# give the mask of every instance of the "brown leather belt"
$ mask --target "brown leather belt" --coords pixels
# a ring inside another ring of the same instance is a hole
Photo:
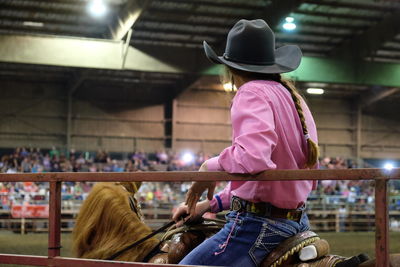
[[[244,212],[248,212],[256,214],[257,216],[275,218],[285,219],[300,222],[301,218],[303,214],[304,210],[303,208],[295,209],[283,209],[276,207],[269,203],[265,202],[260,202],[256,203],[244,200],[238,197],[233,196],[231,200],[231,204],[230,209],[231,211]]]

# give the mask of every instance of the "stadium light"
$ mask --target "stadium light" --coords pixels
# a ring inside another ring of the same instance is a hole
[[[237,91],[237,88],[234,84],[232,87],[232,83],[228,82],[228,83],[223,84],[223,87],[226,92],[235,91]]]
[[[44,25],[45,24],[41,22],[25,21],[23,23],[24,26],[37,27],[43,27]]]
[[[193,163],[194,159],[194,155],[192,154],[193,153],[187,152],[183,154],[182,159],[185,164],[188,164]]]
[[[292,30],[296,29],[296,24],[294,22],[294,18],[292,17],[286,17],[285,20],[286,21],[283,25],[283,28],[288,31],[294,31]]]
[[[315,94],[320,95],[324,93],[324,89],[320,88],[309,88],[306,90],[308,94]]]
[[[107,7],[106,6],[102,0],[92,0],[89,4],[88,9],[90,14],[95,17],[99,17],[103,16],[106,12],[107,11]]]
[[[385,163],[383,167],[385,170],[390,171],[394,168],[394,165],[391,163]]]

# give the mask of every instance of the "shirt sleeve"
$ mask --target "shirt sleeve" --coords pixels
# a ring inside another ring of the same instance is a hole
[[[224,171],[218,161],[219,160],[219,156],[217,156],[212,158],[211,158],[206,161],[207,170],[210,171]]]
[[[215,195],[211,201],[210,202],[210,208],[211,212],[216,213],[225,210],[229,209],[230,205],[231,195],[231,183],[229,182],[222,191]]]
[[[276,165],[271,158],[272,152],[277,144],[278,137],[275,131],[274,115],[271,104],[267,98],[253,91],[242,88],[243,91],[238,94],[236,101],[234,101],[231,111],[231,117],[233,133],[233,145],[223,150],[219,156],[218,162],[222,169],[230,173],[247,173],[254,174],[269,169],[275,169]]]

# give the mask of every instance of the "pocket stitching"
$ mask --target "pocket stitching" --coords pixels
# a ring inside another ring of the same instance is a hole
[[[269,249],[266,247],[262,241],[266,235],[266,232],[268,228],[268,224],[264,223],[263,224],[260,233],[257,238],[255,243],[253,244],[248,253],[252,260],[255,265],[257,266],[261,263],[262,259],[258,263],[255,254],[254,256],[254,252],[256,249],[260,249],[265,250],[267,255],[270,253]],[[259,247],[262,246],[264,247]]]

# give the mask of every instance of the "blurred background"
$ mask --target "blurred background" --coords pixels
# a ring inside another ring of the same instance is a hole
[[[202,45],[204,39],[222,55],[227,33],[238,19],[264,19],[276,33],[276,46],[295,44],[301,47],[304,55],[300,68],[284,76],[293,81],[310,106],[318,128],[321,168],[330,169],[361,168],[394,168],[400,166],[400,118],[398,114],[400,98],[400,3],[396,1],[374,0],[251,0],[27,0],[0,0],[0,171],[8,173],[29,172],[112,172],[197,170],[202,162],[220,152],[231,143],[230,105],[236,89],[227,83],[221,83],[222,68],[211,64],[204,56]],[[374,240],[374,188],[370,181],[322,181],[310,197],[308,207],[313,231],[324,232],[330,241],[349,244],[338,253],[352,255],[351,245],[360,253],[359,245],[365,243],[372,256]],[[48,183],[0,183],[0,244],[8,244],[0,252],[45,254],[46,236],[39,233],[47,231],[48,201]],[[144,183],[139,193],[147,224],[155,228],[169,221],[172,208],[182,201],[190,184],[171,183]],[[71,231],[80,206],[93,185],[89,183],[64,183],[62,189],[63,200],[62,227],[66,233]],[[392,181],[389,188],[392,250],[399,250],[400,230],[400,181]],[[30,244],[27,238],[33,235],[39,243],[25,249],[20,241],[13,247],[9,242],[22,238],[24,244]],[[69,233],[63,239],[68,256]]]

